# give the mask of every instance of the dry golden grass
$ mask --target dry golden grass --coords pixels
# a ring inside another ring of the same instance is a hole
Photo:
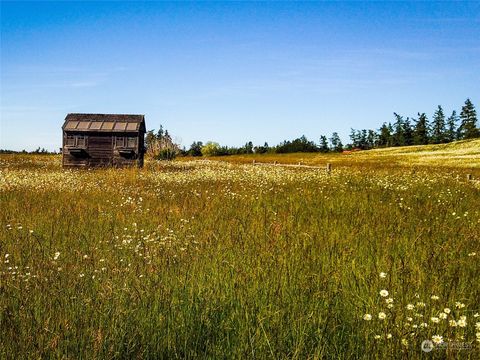
[[[254,160],[264,163],[272,163],[276,161],[282,164],[296,164],[300,162],[307,165],[325,166],[328,162],[337,167],[375,168],[400,167],[431,167],[454,168],[464,172],[480,175],[480,139],[453,142],[447,144],[399,147],[354,152],[347,154],[341,154],[331,153],[327,154],[311,153],[277,154],[260,154],[227,156],[209,158],[213,160],[227,161],[234,163],[250,163]],[[193,160],[190,156],[179,160]]]

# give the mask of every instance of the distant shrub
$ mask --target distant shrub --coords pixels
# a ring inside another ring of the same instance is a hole
[[[203,156],[217,156],[221,154],[222,150],[219,144],[215,142],[209,141],[201,148],[201,152]]]
[[[177,153],[175,150],[171,149],[161,149],[155,156],[154,154],[154,159],[159,160],[167,160],[169,161],[174,160],[177,154]]]

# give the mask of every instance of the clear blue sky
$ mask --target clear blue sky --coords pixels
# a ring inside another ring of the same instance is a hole
[[[394,111],[410,117],[423,110],[431,115],[439,103],[447,113],[460,108],[468,96],[480,108],[480,2],[340,3],[253,3],[67,2],[1,2],[1,102],[0,147],[18,150],[45,147],[52,150],[61,146],[61,126],[66,113],[73,112],[146,114],[147,128],[158,128],[160,122],[187,147],[195,140],[214,140],[226,145],[241,145],[250,140],[257,144],[267,141],[272,145],[304,134],[316,142],[320,136],[337,130],[346,142],[350,128],[378,128],[382,122],[392,120]]]

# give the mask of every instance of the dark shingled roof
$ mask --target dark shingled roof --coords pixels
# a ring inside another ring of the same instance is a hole
[[[66,131],[78,131],[123,132],[132,132],[145,131],[144,115],[112,114],[87,114],[71,113],[66,116],[64,124],[62,128]]]

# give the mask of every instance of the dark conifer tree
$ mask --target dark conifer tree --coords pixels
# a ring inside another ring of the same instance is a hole
[[[466,139],[475,138],[480,136],[480,131],[477,127],[477,120],[476,111],[474,106],[470,99],[467,99],[464,105],[460,114],[461,123],[459,129],[461,139]]]
[[[320,135],[319,151],[323,153],[325,153],[329,152],[330,149],[329,148],[328,141],[326,136],[322,135],[321,137]]]
[[[413,145],[413,132],[412,127],[410,121],[410,120],[407,116],[407,118],[403,123],[404,143],[404,145],[410,146],[408,145]]]
[[[194,141],[190,147],[190,148],[187,153],[191,156],[195,156],[194,157],[198,156],[202,156],[201,150],[203,145],[204,144],[200,141],[196,142]]]
[[[421,145],[428,144],[429,142],[429,126],[427,117],[425,113],[418,113],[418,118],[415,122],[413,134],[414,140],[414,144],[417,145]]]
[[[445,141],[446,134],[445,117],[442,107],[439,105],[437,109],[434,114],[432,122],[432,129],[430,138],[430,142],[435,144],[444,143]]]
[[[386,147],[390,146],[391,142],[392,142],[391,137],[392,139],[391,125],[384,122],[379,130],[379,134],[378,136],[377,145],[380,147]]]
[[[350,138],[352,143],[352,147],[355,148],[360,146],[360,133],[356,130],[352,128],[351,129]]]
[[[446,141],[449,142],[455,141],[457,138],[457,127],[458,117],[455,110],[454,110],[451,115],[447,120],[446,127]]]
[[[404,126],[404,121],[403,117],[396,113],[394,113],[395,119],[395,121],[393,125],[394,129],[393,140],[393,146],[403,146],[405,145]]]
[[[368,130],[367,141],[367,145],[369,149],[373,148],[376,146],[377,136],[376,132],[373,130]]]
[[[332,137],[330,139],[332,151],[339,152],[343,151],[343,145],[339,136],[337,132],[333,132],[335,133],[332,133]]]
[[[366,129],[362,129],[360,135],[360,148],[363,149],[367,149],[368,147],[367,139],[368,135],[368,133]]]

